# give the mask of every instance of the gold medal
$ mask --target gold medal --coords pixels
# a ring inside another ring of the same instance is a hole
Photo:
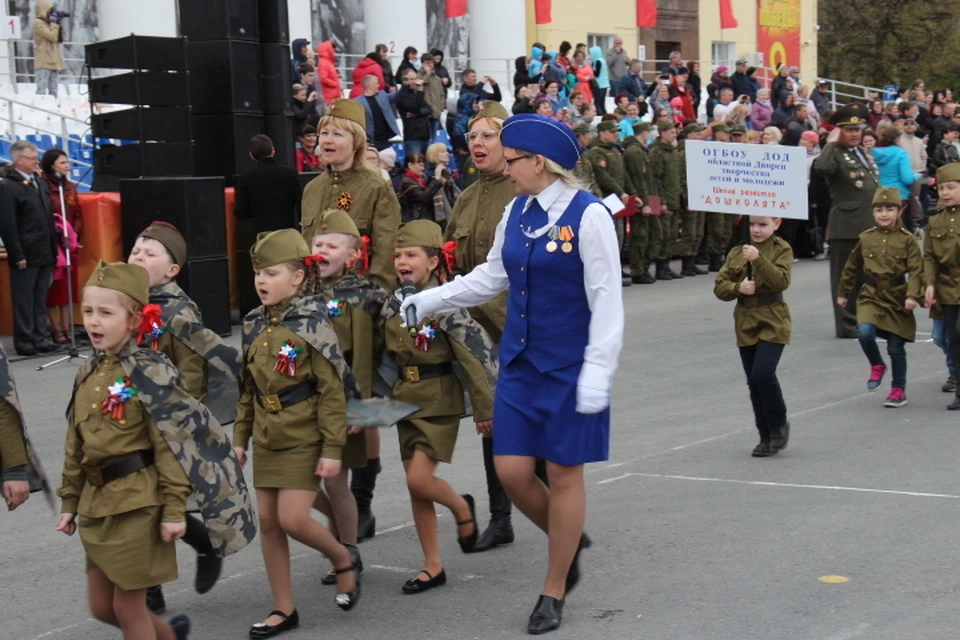
[[[570,242],[564,242],[561,248],[564,253],[571,253],[573,250],[573,244]]]
[[[851,171],[850,174],[850,178],[852,179],[856,179],[858,176],[857,172],[853,171]]]
[[[556,252],[558,246],[556,241],[551,240],[551,241],[546,244],[546,251],[550,253]]]
[[[854,184],[859,189],[863,188],[863,183],[861,180],[857,180]]]

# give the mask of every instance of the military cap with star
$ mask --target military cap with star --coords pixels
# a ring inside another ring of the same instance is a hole
[[[364,108],[360,103],[355,100],[342,98],[334,101],[326,115],[345,119],[359,124],[361,127],[366,128],[366,116]]]
[[[491,118],[497,120],[501,123],[509,117],[509,114],[500,102],[492,100],[486,100],[482,102],[480,110],[468,123],[468,127],[472,127],[475,122],[484,118]]]
[[[443,232],[440,226],[429,220],[415,220],[402,225],[398,230],[395,239],[395,249],[417,247],[440,249],[444,246]]]
[[[85,285],[115,290],[127,295],[144,306],[149,304],[149,274],[142,266],[123,262],[109,263],[100,260]]]
[[[320,214],[315,224],[315,234],[320,235],[337,233],[360,237],[360,233],[356,225],[350,215],[345,211],[338,209],[328,209]]]
[[[271,232],[263,232],[258,234],[256,242],[250,250],[251,259],[254,269],[264,269],[275,265],[297,260],[301,260],[312,254],[301,234],[294,229],[283,229]]]
[[[867,110],[866,106],[860,103],[852,103],[838,109],[830,119],[830,123],[841,128],[857,128],[861,129],[867,127]]]
[[[899,188],[895,187],[884,187],[876,190],[872,203],[873,206],[881,206],[892,205],[897,207],[901,207],[901,196]]]

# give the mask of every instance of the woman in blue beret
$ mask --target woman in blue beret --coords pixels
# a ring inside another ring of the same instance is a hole
[[[508,176],[518,195],[503,212],[487,262],[448,284],[409,297],[402,306],[414,306],[419,320],[437,312],[476,306],[509,288],[507,319],[500,346],[500,371],[494,413],[494,452],[497,472],[514,504],[549,536],[549,563],[544,586],[527,628],[532,635],[559,628],[565,596],[579,581],[579,552],[591,543],[583,531],[585,516],[584,464],[609,459],[610,390],[622,343],[623,323],[619,252],[612,218],[607,208],[576,181],[571,172],[580,156],[581,147],[569,126],[535,114],[518,114],[505,121],[501,135]],[[535,458],[546,459],[549,487],[534,475]]]

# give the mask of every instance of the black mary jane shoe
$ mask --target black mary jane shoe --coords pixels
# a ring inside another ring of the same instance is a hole
[[[352,560],[357,567],[358,574],[363,572],[364,568],[362,560],[356,547],[352,545],[345,545],[350,551]],[[335,585],[337,581],[336,579],[337,573],[335,569],[331,568],[321,579],[321,584],[325,586],[330,586]]]
[[[478,528],[476,524],[476,515],[474,498],[469,494],[463,494],[461,497],[467,502],[471,515],[471,519],[456,522],[457,526],[464,526],[472,523],[474,527],[473,533],[468,536],[462,537],[458,537],[458,542],[463,553],[470,553],[474,552],[479,534]]]
[[[185,640],[188,638],[191,626],[191,620],[185,615],[178,615],[168,621],[168,623],[175,634],[177,640]]]
[[[428,571],[424,570],[421,573],[428,575],[428,580],[421,580],[417,577],[407,581],[402,588],[403,593],[408,594],[419,594],[434,588],[445,585],[447,581],[445,570],[442,569],[436,576],[431,575]]]
[[[350,592],[338,592],[335,597],[335,602],[339,608],[345,611],[351,610],[359,601],[361,594],[361,587],[360,572],[362,564],[357,547],[351,544],[344,544],[350,554],[351,562],[351,566],[347,568],[334,570],[335,576],[341,575],[346,573],[353,572],[355,576],[355,586]]]
[[[566,578],[565,593],[569,594],[576,586],[580,579],[580,569],[579,560],[581,551],[592,546],[592,540],[586,533],[582,533],[578,548],[572,562]]]
[[[256,623],[251,626],[249,633],[249,637],[254,639],[269,638],[289,630],[299,627],[299,616],[298,612],[296,609],[289,615],[277,610],[271,612],[268,617],[273,616],[277,616],[284,619],[280,624],[271,626],[264,623]]]
[[[557,599],[549,596],[541,595],[534,610],[530,616],[528,626],[528,633],[532,635],[540,635],[558,629],[561,623],[564,599]]]

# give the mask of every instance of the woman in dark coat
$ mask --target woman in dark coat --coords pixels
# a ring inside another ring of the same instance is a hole
[[[53,272],[53,280],[47,294],[46,303],[52,336],[57,344],[66,344],[70,342],[71,318],[68,293],[72,293],[73,301],[77,299],[78,285],[77,258],[78,237],[82,228],[82,214],[75,185],[69,181],[70,163],[68,155],[62,150],[54,148],[45,152],[41,160],[42,177],[41,186],[49,188],[51,202],[57,233],[57,259]],[[68,292],[68,284],[65,253],[62,242],[64,219],[67,225],[71,265],[69,285],[73,288]],[[60,189],[61,185],[63,189],[63,199],[61,204]]]
[[[415,152],[407,155],[404,164],[404,173],[401,179],[398,197],[401,207],[402,219],[404,223],[419,219],[434,220],[434,197],[443,188],[447,181],[442,172],[438,171],[436,177],[426,176],[426,161],[423,154]]]

